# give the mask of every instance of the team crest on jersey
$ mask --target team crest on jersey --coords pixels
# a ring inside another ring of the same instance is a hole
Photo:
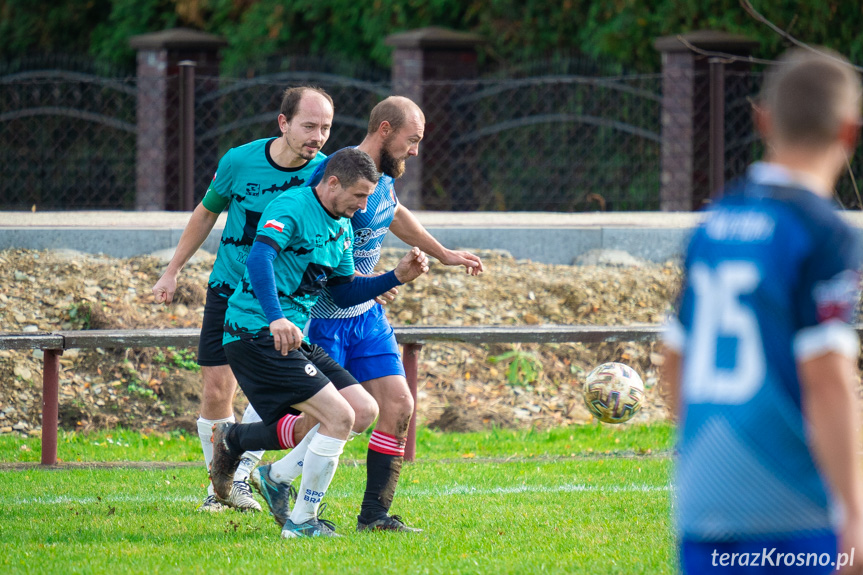
[[[305,365],[305,371],[310,377],[314,377],[317,373],[317,370],[313,364],[310,363]]]
[[[344,249],[346,250],[350,247],[351,243],[351,242],[350,238],[346,238],[344,242]]]
[[[361,247],[370,241],[387,233],[388,228],[381,228],[373,231],[371,228],[362,228],[354,231],[354,236],[355,240],[354,245],[357,247]]]
[[[834,319],[850,323],[858,300],[858,288],[860,276],[856,271],[846,270],[830,279],[817,283],[813,289],[813,298],[817,307],[818,321],[823,322]]]

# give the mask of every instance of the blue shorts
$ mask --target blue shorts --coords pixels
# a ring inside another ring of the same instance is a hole
[[[360,382],[393,375],[405,377],[405,373],[394,332],[385,315],[382,306],[376,304],[370,310],[356,317],[335,319],[311,319],[308,325],[308,335],[309,341],[321,347],[332,358],[341,365]]]
[[[837,552],[837,538],[833,532],[823,532],[809,536],[784,539],[774,539],[728,542],[710,542],[682,540],[680,554],[681,572],[685,574],[734,574],[746,575],[786,573],[824,574],[836,572]],[[854,561],[863,560],[863,555],[861,558],[853,557]]]

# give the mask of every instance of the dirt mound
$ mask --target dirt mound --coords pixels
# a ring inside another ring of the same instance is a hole
[[[487,273],[475,279],[461,269],[434,264],[429,275],[401,288],[398,299],[388,306],[388,315],[394,325],[531,325],[554,324],[619,325],[660,322],[677,288],[680,270],[673,264],[562,266],[515,260],[503,251],[482,251]],[[471,345],[445,342],[423,346],[420,360],[418,412],[421,422],[446,430],[470,430],[491,427],[547,427],[593,421],[582,401],[582,377],[599,362],[621,361],[638,369],[647,386],[645,407],[634,421],[648,421],[665,417],[665,405],[657,391],[655,343]],[[213,260],[208,256],[184,269],[174,305],[153,304],[150,290],[164,267],[153,257],[119,259],[69,252],[9,250],[0,252],[0,330],[10,332],[77,329],[198,327],[203,313],[204,288]],[[133,428],[186,429],[193,432],[200,400],[200,379],[194,362],[195,349],[128,349],[69,350],[61,357],[60,418],[63,429],[88,429],[121,426]],[[0,351],[0,432],[40,433],[41,351]],[[402,253],[386,250],[379,269],[391,269]],[[240,392],[234,404],[239,415],[246,403]]]

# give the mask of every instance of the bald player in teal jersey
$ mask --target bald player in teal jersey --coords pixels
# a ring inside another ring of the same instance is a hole
[[[172,302],[179,273],[208,236],[221,212],[227,209],[228,213],[215,264],[209,280],[198,355],[203,381],[201,414],[196,425],[208,469],[212,460],[212,427],[217,423],[234,421],[232,402],[237,384],[222,348],[222,336],[227,300],[242,277],[262,212],[271,201],[287,191],[301,188],[325,156],[320,151],[328,139],[334,112],[332,100],[324,91],[309,87],[296,87],[285,90],[278,119],[282,136],[258,140],[232,149],[223,156],[203,201],[195,210],[180,239],[174,256],[153,290],[156,302]],[[220,502],[214,495],[211,484],[200,511],[222,511],[225,504],[239,509],[260,510],[260,506],[253,498],[246,482],[249,474],[261,457],[261,453],[247,453],[238,469],[230,496]]]

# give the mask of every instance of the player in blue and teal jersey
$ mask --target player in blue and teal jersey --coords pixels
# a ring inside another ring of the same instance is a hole
[[[278,119],[282,136],[258,140],[229,150],[222,158],[204,199],[194,211],[180,239],[174,256],[153,290],[157,302],[171,302],[177,285],[178,274],[208,236],[221,212],[227,209],[227,217],[215,264],[209,280],[198,355],[203,381],[201,413],[197,423],[199,435],[208,469],[212,458],[211,428],[216,423],[234,421],[232,403],[237,383],[222,349],[222,335],[227,301],[242,277],[262,212],[271,201],[287,191],[301,188],[325,157],[320,151],[328,139],[334,112],[332,100],[323,90],[309,87],[298,87],[285,90]],[[262,454],[250,453],[239,469],[231,496],[222,503],[241,509],[259,510],[260,506],[253,498],[245,481]],[[211,485],[200,510],[219,511],[224,507],[214,498]]]
[[[325,290],[312,310],[308,330],[309,341],[320,346],[355,377],[377,402],[381,413],[370,438],[367,456],[367,484],[357,524],[358,530],[418,531],[402,523],[401,518],[389,514],[403,461],[408,427],[414,407],[394,333],[380,304],[370,301],[344,309],[333,300],[330,290]],[[416,246],[446,265],[462,265],[472,276],[483,272],[482,260],[472,253],[447,249],[440,244],[398,200],[393,182],[405,172],[405,159],[417,155],[424,132],[425,117],[415,102],[403,97],[388,97],[371,111],[367,135],[357,148],[369,154],[382,174],[365,210],[358,211],[351,219],[354,232],[353,256],[358,274],[373,274],[380,257],[382,241],[390,230],[407,245]],[[249,481],[264,493],[277,485],[292,481],[304,471],[301,465],[306,441],[306,437],[287,458],[295,462],[293,470],[284,472],[275,478],[268,477],[270,467],[262,466],[255,470]],[[304,418],[304,429],[314,424],[313,418]]]
[[[831,200],[833,187],[858,139],[862,87],[855,71],[837,55],[798,51],[786,55],[769,73],[755,115],[766,142],[767,160],[751,166],[745,177],[729,186],[694,233],[686,254],[681,299],[665,340],[667,355],[663,373],[679,423],[674,512],[679,533],[681,566],[684,573],[828,573],[843,565],[860,571],[863,559],[863,502],[858,439],[859,417],[856,387],[859,341],[852,325],[858,299],[860,248],[858,235],[837,215]]]
[[[329,286],[333,300],[343,307],[359,304],[429,271],[427,257],[416,247],[390,272],[373,278],[354,275],[350,215],[365,207],[379,176],[372,158],[358,149],[344,149],[330,157],[322,180],[313,188],[303,188],[295,194],[286,194],[269,205],[264,212],[244,276],[230,299],[225,321],[224,348],[237,379],[262,421],[242,424],[219,423],[215,428],[211,475],[216,495],[227,498],[242,451],[258,449],[275,450],[290,447],[285,438],[299,410],[321,423],[311,436],[302,465],[304,471],[296,504],[288,517],[287,500],[274,490],[267,499],[283,529],[282,537],[333,536],[332,525],[319,520],[317,511],[335,471],[341,451],[350,434],[363,431],[378,415],[374,400],[357,381],[320,348],[305,341],[301,330],[308,318],[308,314],[323,289]],[[293,465],[283,460],[268,466],[271,476],[279,477],[281,467]],[[359,404],[369,413],[360,424],[352,406]]]

